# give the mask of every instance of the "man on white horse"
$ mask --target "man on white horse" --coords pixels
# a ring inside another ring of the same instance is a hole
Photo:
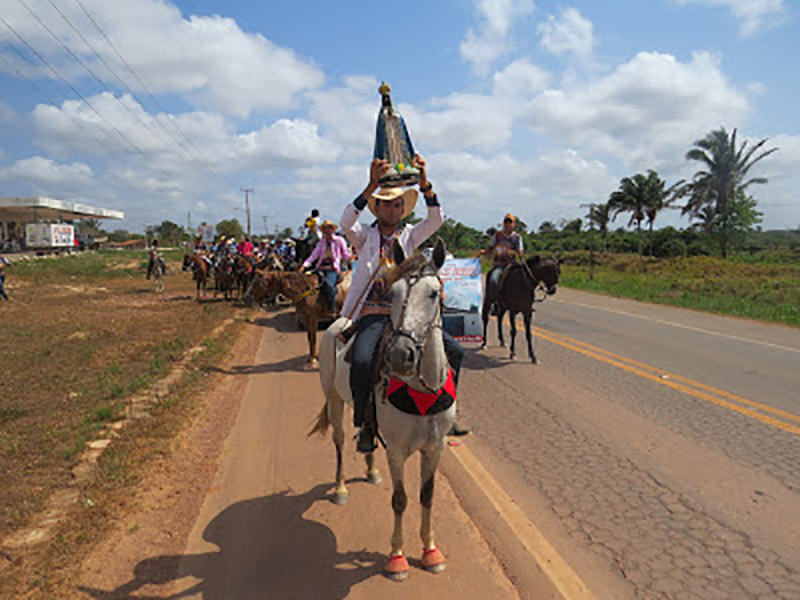
[[[424,159],[417,153],[413,165],[420,170],[419,187],[423,194],[427,207],[427,218],[414,225],[401,225],[402,220],[413,212],[418,196],[417,189],[379,188],[379,178],[391,168],[385,159],[373,159],[370,169],[370,180],[364,191],[346,207],[341,219],[342,231],[357,251],[358,260],[349,291],[341,313],[356,323],[356,335],[353,344],[350,378],[354,407],[354,425],[359,428],[357,451],[368,453],[375,450],[376,420],[374,416],[374,405],[370,404],[377,347],[392,311],[391,285],[387,283],[386,276],[393,264],[392,245],[396,239],[408,256],[438,230],[443,221],[443,214],[432,185],[427,179]],[[464,349],[447,333],[442,330],[445,351],[457,382]],[[362,227],[357,221],[366,206],[378,220],[368,227]],[[457,432],[467,432],[459,427]]]

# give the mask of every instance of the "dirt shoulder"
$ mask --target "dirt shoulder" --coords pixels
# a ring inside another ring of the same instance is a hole
[[[418,460],[408,461],[406,479],[410,501],[405,523],[406,548],[413,569],[408,580],[398,585],[380,575],[392,529],[391,487],[383,453],[377,459],[386,480],[375,487],[364,481],[364,464],[349,445],[345,460],[351,494],[349,506],[337,507],[329,500],[335,465],[334,445],[327,439],[307,439],[305,435],[322,402],[317,372],[303,371],[305,336],[297,332],[290,313],[261,318],[247,330],[226,362],[219,385],[204,398],[205,408],[182,437],[171,458],[156,465],[111,534],[84,562],[74,588],[64,588],[79,597],[126,598],[142,597],[265,598],[355,598],[370,597],[513,598],[519,596],[473,522],[462,509],[445,477],[438,476],[433,518],[439,545],[448,558],[448,570],[435,576],[418,569],[420,555],[418,489]]]

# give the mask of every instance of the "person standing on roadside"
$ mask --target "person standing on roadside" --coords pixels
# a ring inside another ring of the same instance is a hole
[[[1,297],[8,302],[9,298],[5,290],[4,283],[5,285],[5,268],[12,265],[5,257],[0,256],[0,297]]]

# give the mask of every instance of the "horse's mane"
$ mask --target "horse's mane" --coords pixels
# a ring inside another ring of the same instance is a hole
[[[294,271],[276,273],[275,281],[283,282],[284,290],[293,295],[298,295],[312,288],[316,288],[316,279],[312,276]]]
[[[393,283],[400,279],[405,277],[411,273],[418,272],[421,276],[427,268],[431,272],[427,274],[433,275],[437,272],[435,268],[422,253],[416,253],[410,257],[407,258],[399,265],[394,268],[391,273],[389,279],[389,283]]]

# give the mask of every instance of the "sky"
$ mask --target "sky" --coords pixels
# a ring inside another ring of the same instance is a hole
[[[125,211],[126,219],[106,226],[134,231],[169,220],[184,226],[235,218],[246,224],[245,188],[250,188],[251,227],[254,234],[289,226],[296,230],[313,207],[334,221],[367,184],[382,80],[391,84],[393,102],[405,119],[415,150],[422,154],[446,215],[480,230],[499,224],[506,212],[515,213],[533,229],[545,221],[559,223],[586,215],[585,204],[606,202],[622,178],[654,168],[668,184],[694,176],[701,164],[684,159],[694,142],[719,127],[737,131],[738,140],[780,148],[750,171],[770,183],[749,188],[762,210],[764,229],[800,228],[800,79],[795,62],[800,56],[800,8],[795,0],[620,0],[559,2],[540,0],[457,0],[386,2],[195,0],[0,0],[0,196],[47,196]],[[689,226],[677,209],[659,217],[655,225]],[[622,214],[612,226],[628,224]]]

